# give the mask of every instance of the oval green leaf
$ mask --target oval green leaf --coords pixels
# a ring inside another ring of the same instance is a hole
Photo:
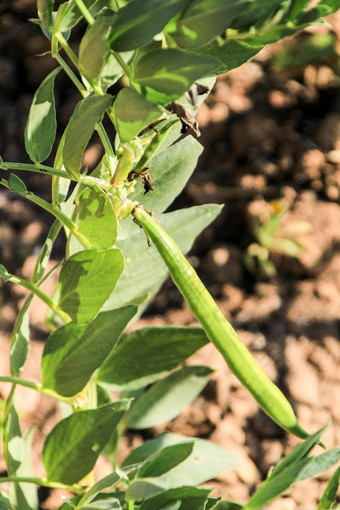
[[[213,57],[186,52],[178,49],[169,48],[167,49],[156,49],[149,52],[142,56],[138,61],[135,68],[134,77],[134,84],[137,90],[143,94],[147,99],[157,104],[166,104],[171,101],[176,99],[185,93],[195,81],[211,73],[221,65],[219,60]]]
[[[59,66],[49,74],[43,81],[34,95],[27,122],[25,129],[25,148],[31,160],[35,163],[39,163],[48,157],[52,149],[56,133],[56,118],[54,94],[54,81],[61,68]]]
[[[42,456],[48,480],[68,484],[76,483],[91,471],[100,453],[110,438],[113,432],[129,406],[129,400],[122,400],[93,410],[79,411],[60,421],[48,435],[44,444]]]
[[[137,311],[137,307],[131,305],[119,309],[101,313],[87,326],[83,326],[72,323],[67,324],[52,333],[45,344],[42,361],[42,386],[53,391],[65,397],[70,397],[80,392],[89,380],[94,371],[102,364],[118,340],[120,335]]]
[[[192,402],[200,393],[207,383],[209,377],[213,371],[209,368],[204,366],[188,366],[176,371],[154,385],[133,403],[130,410],[127,414],[126,419],[127,427],[135,429],[143,429],[153,427],[159,424],[172,419],[177,416],[184,407]]]
[[[202,509],[203,505],[212,489],[191,487],[183,485],[184,486],[173,489],[170,489],[143,502],[140,510],[152,510],[159,508],[166,510],[175,510],[180,509],[187,510]]]
[[[80,43],[79,52],[79,62],[83,69],[85,76],[93,80],[98,80],[100,76],[104,63],[110,51],[107,43],[107,39],[109,34],[114,14],[109,10],[109,15],[99,16],[87,30]]]
[[[133,89],[129,88],[123,88],[118,94],[113,104],[114,123],[120,137],[121,142],[127,142],[136,135],[144,128],[162,115],[162,111],[160,107],[147,100],[145,97]]]
[[[112,204],[108,195],[98,188],[94,186],[84,190],[78,198],[78,231],[86,237],[90,242],[93,249],[98,250],[104,250],[112,247],[116,241],[117,229],[117,219]]]
[[[215,37],[220,35],[228,28],[235,17],[250,4],[249,0],[193,0],[179,18],[176,23],[170,25],[168,30],[170,34],[179,46],[183,48],[190,49],[199,47],[207,43]]]
[[[53,0],[37,0],[37,6],[38,14],[45,28],[49,29],[51,27],[53,18],[52,16],[53,4]]]
[[[144,196],[144,187],[139,179],[136,185],[136,191],[129,196],[129,198],[143,204],[147,210],[152,210],[155,215],[162,213],[169,206],[182,190],[195,169],[198,159],[203,149],[202,145],[192,136],[188,136],[157,155],[151,159],[149,170],[154,186],[154,191]]]
[[[77,179],[82,166],[82,162],[85,149],[95,128],[96,123],[100,120],[106,110],[111,104],[113,99],[111,95],[106,94],[101,96],[89,96],[79,102],[76,107],[70,119],[65,131],[65,137],[62,157],[65,168],[70,176]]]
[[[162,475],[181,463],[191,454],[194,446],[194,441],[185,441],[185,442],[167,446],[160,451],[155,453],[146,459],[142,466],[139,468],[137,476],[140,478],[161,476]]]
[[[99,252],[92,250],[85,250],[72,255],[65,263],[61,270],[59,280],[59,305],[62,310],[69,314],[73,321],[79,323],[89,322],[93,319],[112,292],[123,270],[124,262],[122,254],[119,249],[111,249],[103,252]]]
[[[136,49],[149,43],[153,38],[157,34],[162,30],[169,20],[188,4],[189,0],[153,0],[133,0],[119,10],[113,18],[112,29],[112,34],[109,43],[113,50],[120,52]]]
[[[208,342],[206,335],[201,328],[171,327],[148,327],[131,332],[124,336],[105,361],[97,375],[98,380],[111,384],[136,389],[152,382],[164,372],[175,368]]]
[[[161,480],[165,481],[168,487],[180,487],[183,485],[190,485],[195,486],[213,479],[223,472],[234,469],[239,466],[241,462],[236,457],[210,441],[195,438],[193,450],[189,457],[170,471],[159,477]],[[161,450],[170,445],[181,443],[184,441],[192,441],[192,439],[178,434],[165,434],[155,439],[146,441],[140,446],[134,449],[122,463],[122,467],[132,466],[144,461],[156,452]]]

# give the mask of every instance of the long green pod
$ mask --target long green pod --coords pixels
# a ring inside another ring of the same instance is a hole
[[[232,326],[225,318],[194,270],[172,239],[154,218],[141,206],[137,206],[132,213],[136,221],[148,235],[166,264],[173,280],[185,299],[195,317],[199,321],[210,340],[221,353],[230,369],[245,387],[249,390],[265,413],[281,427],[287,431],[303,439],[310,435],[301,428],[290,404],[278,387],[270,380],[263,370],[257,363]]]

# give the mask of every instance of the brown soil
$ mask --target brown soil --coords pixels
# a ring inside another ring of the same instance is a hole
[[[339,14],[329,20],[334,29],[322,29],[335,34],[334,53],[285,72],[275,72],[275,58],[284,47],[288,52],[293,42],[289,40],[261,52],[255,60],[219,79],[213,93],[198,113],[205,150],[195,174],[172,208],[211,202],[225,203],[224,210],[215,223],[202,234],[191,253],[190,259],[227,316],[271,379],[283,389],[293,404],[300,421],[307,430],[314,431],[328,421],[333,421],[323,437],[328,449],[340,444],[340,381],[339,377],[340,283],[340,141]],[[261,412],[253,399],[226,367],[224,362],[212,346],[206,346],[189,363],[206,363],[216,371],[201,396],[172,422],[140,434],[129,433],[123,441],[120,457],[144,439],[169,431],[210,439],[241,458],[244,463],[236,471],[223,474],[210,484],[216,487],[214,494],[244,503],[271,467],[299,441],[286,435]],[[23,130],[33,92],[52,66],[51,58],[35,57],[48,49],[36,25],[27,23],[27,18],[36,16],[34,2],[30,0],[2,2],[0,9],[0,121],[1,125],[0,152],[4,160],[26,162],[27,158],[23,151]],[[37,251],[52,220],[26,202],[5,191],[0,191],[0,260],[11,271],[29,278]],[[40,456],[43,440],[58,418],[58,411],[53,402],[29,390],[20,389],[16,403],[26,430],[33,422],[36,426],[33,455],[34,471],[39,476],[43,474]],[[168,281],[137,326],[169,324],[192,325],[194,319],[173,285]],[[24,294],[20,288],[0,284],[0,372],[7,375],[10,332]],[[266,508],[270,510],[314,510],[331,473],[327,474],[303,482]],[[42,325],[44,311],[38,301],[32,308],[31,351],[22,377],[38,381],[41,355],[47,332]],[[64,76],[58,80],[57,107],[60,111],[59,128],[63,129],[77,97]],[[256,229],[281,207],[286,208],[268,251],[257,240]],[[48,177],[24,176],[31,189],[49,199]],[[54,510],[60,503],[61,492],[40,491],[41,509]],[[86,153],[87,164],[94,165],[101,152],[95,140]],[[279,242],[289,239],[298,250],[296,258],[286,253]],[[249,252],[265,254],[263,264],[249,257]],[[62,239],[52,254],[55,261],[62,254]],[[98,475],[107,473],[108,466],[101,460],[98,467]],[[0,384],[0,397],[7,398],[8,384]],[[308,31],[298,37],[300,43],[315,31]],[[1,460],[1,472],[6,469]]]

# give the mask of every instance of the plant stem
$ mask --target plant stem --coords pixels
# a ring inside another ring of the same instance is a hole
[[[128,510],[134,510],[135,508],[134,504],[134,500],[129,500],[128,503]]]
[[[8,273],[4,276],[5,281],[9,281],[12,283],[18,284],[25,288],[41,299],[56,315],[58,315],[63,322],[66,323],[71,321],[71,319],[67,313],[63,312],[53,300],[38,287],[32,283],[24,279],[14,275]]]
[[[77,56],[73,51],[65,39],[62,33],[60,32],[55,32],[55,36],[57,40],[60,44],[72,62],[79,71],[79,60]]]
[[[117,61],[121,67],[131,83],[132,79],[133,81],[133,75],[131,70],[129,66],[127,65],[119,52],[116,52],[111,49],[111,51]]]
[[[107,182],[105,180],[81,174],[79,175],[78,180],[73,177],[69,176],[67,172],[64,170],[39,164],[30,164],[20,163],[4,162],[0,164],[0,168],[6,170],[10,170],[29,171],[38,173],[42,173],[71,180],[86,185],[93,186],[95,185],[102,189],[104,189],[108,191],[112,191],[112,186]]]
[[[21,377],[7,376],[0,376],[0,382],[6,382],[14,384],[12,390],[14,392],[16,385],[26,387],[39,392],[40,393],[53,398],[62,402],[72,405],[75,397],[63,397],[54,391],[43,387],[38,383],[20,378]]]
[[[78,486],[72,485],[68,485],[57,482],[49,481],[44,478],[29,477],[19,476],[11,476],[7,477],[0,477],[0,483],[14,482],[15,483],[23,483],[34,484],[45,487],[59,489],[63,489],[78,495],[82,495],[85,493],[85,489]]]
[[[39,384],[32,381],[30,381],[16,377],[10,376],[0,376],[0,381],[3,382],[9,382],[16,385],[18,384],[22,386],[30,388],[40,392],[41,388]]]
[[[94,23],[94,19],[92,15],[88,9],[85,5],[82,0],[75,0],[75,2],[82,14],[87,21],[89,25],[92,25]]]
[[[88,95],[88,91],[86,89],[79,80],[75,74],[67,64],[63,58],[58,53],[54,54],[53,55],[53,59],[54,57],[74,84],[83,97],[85,97]]]
[[[75,236],[85,249],[92,249],[92,245],[88,240],[82,233],[78,231],[76,224],[66,215],[58,208],[50,204],[50,203],[28,191],[22,192],[14,190],[22,196],[32,202],[44,209],[57,218],[65,227],[69,229],[71,233]],[[10,189],[11,189],[8,183],[2,178],[1,184]]]

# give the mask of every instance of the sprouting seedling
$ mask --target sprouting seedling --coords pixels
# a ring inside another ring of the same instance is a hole
[[[276,269],[274,263],[270,260],[271,254],[281,254],[296,258],[305,250],[303,243],[299,242],[299,237],[309,232],[310,228],[310,224],[305,221],[294,220],[290,222],[286,221],[289,205],[286,200],[276,200],[268,203],[263,200],[259,200],[252,203],[249,208],[253,232],[258,242],[249,245],[244,258],[246,266],[253,272],[259,270],[268,276],[276,275]]]

